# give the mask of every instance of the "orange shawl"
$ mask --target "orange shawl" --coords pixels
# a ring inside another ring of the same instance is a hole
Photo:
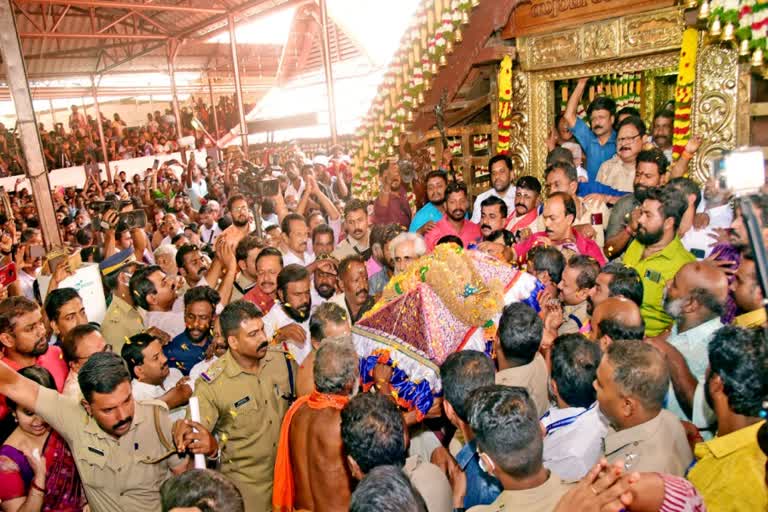
[[[290,424],[295,413],[305,404],[314,409],[334,408],[340,410],[348,403],[349,397],[337,395],[323,394],[315,390],[310,395],[301,397],[292,405],[285,415],[281,428],[274,473],[273,492],[272,502],[274,511],[283,512],[293,511],[294,499],[294,484],[289,444]]]

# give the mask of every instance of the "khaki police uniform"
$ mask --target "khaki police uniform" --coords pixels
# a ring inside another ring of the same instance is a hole
[[[113,350],[116,354],[120,354],[126,338],[132,336],[145,330],[144,322],[140,313],[121,298],[116,295],[113,295],[111,304],[107,310],[101,325],[101,332],[107,343],[112,345]]]
[[[244,274],[242,270],[237,273],[233,286],[230,302],[241,300],[248,291],[256,285],[256,282],[252,280]]]
[[[249,373],[242,369],[229,352],[215,362],[196,382],[194,395],[199,398],[201,423],[219,439],[221,472],[237,485],[244,499],[246,510],[250,512],[266,512],[271,510],[273,476],[282,419],[290,405],[289,397],[293,394],[292,380],[298,370],[294,361],[286,357],[286,352],[271,347],[262,361],[257,373]]]
[[[549,374],[546,363],[542,356],[537,353],[531,363],[522,366],[510,368],[497,372],[495,378],[495,383],[500,385],[511,386],[516,386],[525,388],[536,406],[537,417],[541,417],[550,407],[549,400],[548,386]]]
[[[618,460],[622,460],[630,471],[637,472],[653,472],[666,473],[678,476],[684,476],[686,470],[694,458],[683,427],[677,416],[667,410],[662,410],[654,419],[628,429],[617,431],[611,428],[604,440],[606,458],[611,464]]]
[[[408,457],[405,463],[403,471],[415,489],[417,489],[424,499],[428,511],[449,511],[453,509],[452,504],[452,492],[450,484],[444,472],[437,466],[427,461],[419,455]]]
[[[534,488],[515,491],[506,490],[501,493],[494,502],[489,505],[480,505],[470,508],[468,512],[513,512],[517,511],[534,512],[551,512],[557,505],[562,496],[571,488],[571,484],[565,484],[555,473],[550,473],[548,480],[543,484]]]
[[[558,335],[570,334],[582,332],[590,322],[590,316],[588,313],[588,301],[582,301],[584,302],[574,305],[567,305],[563,307],[563,322],[558,330]]]
[[[69,445],[85,490],[90,508],[94,512],[155,511],[161,508],[159,487],[171,474],[171,470],[187,462],[174,454],[156,463],[150,463],[152,459],[161,458],[174,448],[167,406],[162,402],[154,400],[136,402],[134,415],[130,430],[117,439],[103,431],[77,400],[62,396],[54,390],[40,387],[35,410]]]

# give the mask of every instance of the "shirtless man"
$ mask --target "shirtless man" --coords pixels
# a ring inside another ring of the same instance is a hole
[[[314,379],[313,368],[317,351],[323,341],[327,339],[350,334],[350,322],[347,314],[343,307],[331,302],[326,302],[317,307],[311,315],[309,326],[312,350],[299,367],[296,379],[296,392],[299,397],[309,395],[314,389]]]
[[[332,341],[328,340],[321,344],[315,355],[314,368],[315,389],[310,395],[299,398],[286,415],[282,426],[275,471],[273,499],[273,508],[277,510],[312,510],[316,512],[347,510],[351,494],[351,479],[342,445],[341,432],[341,409],[357,391],[359,382],[359,366],[357,354],[349,337]]]

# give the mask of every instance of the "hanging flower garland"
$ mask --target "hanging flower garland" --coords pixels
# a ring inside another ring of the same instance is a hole
[[[512,106],[512,62],[511,57],[507,55],[502,59],[499,70],[497,82],[498,86],[498,134],[497,153],[506,154],[509,152],[510,144],[510,137]]]
[[[684,30],[680,55],[678,76],[675,91],[675,115],[673,127],[673,160],[677,160],[682,153],[690,137],[691,127],[691,114],[694,89],[695,67],[698,35],[696,29],[690,28]]]
[[[759,68],[763,66],[765,53],[768,45],[768,1],[764,0],[699,0],[699,20],[706,23],[709,37],[726,42],[739,40],[739,56],[751,59],[752,66]]]
[[[441,9],[439,13],[433,0],[423,0],[410,27],[403,35],[400,48],[395,55],[366,116],[356,132],[360,139],[360,145],[355,157],[356,171],[352,185],[352,192],[357,197],[368,199],[374,198],[378,188],[378,165],[383,158],[397,154],[396,147],[409,122],[413,121],[413,113],[424,101],[424,94],[429,91],[431,82],[440,67],[446,64],[446,56],[453,51],[454,45],[462,42],[461,26],[468,23],[471,10],[479,4],[479,0],[454,0],[440,4]]]

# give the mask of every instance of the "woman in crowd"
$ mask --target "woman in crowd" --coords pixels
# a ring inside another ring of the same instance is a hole
[[[7,399],[7,404],[18,426],[0,448],[0,509],[4,512],[30,512],[51,511],[68,512],[83,511],[86,505],[86,499],[72,454],[64,440],[44,422],[39,416]],[[38,366],[32,366],[21,369],[19,373],[45,387],[56,390],[54,379],[46,369]]]

